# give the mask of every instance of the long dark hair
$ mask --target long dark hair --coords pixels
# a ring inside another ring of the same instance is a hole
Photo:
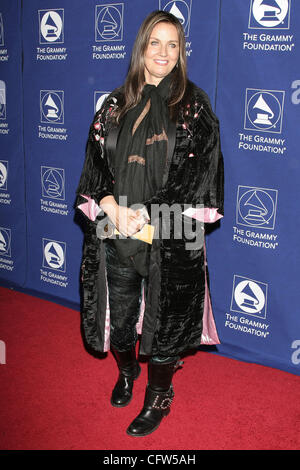
[[[116,110],[115,115],[116,120],[119,121],[121,117],[125,115],[128,110],[132,108],[140,101],[143,88],[145,83],[144,68],[144,56],[153,29],[158,23],[163,22],[170,23],[176,27],[179,40],[179,57],[178,62],[172,73],[172,81],[168,103],[170,112],[170,117],[174,119],[176,117],[178,105],[184,96],[187,84],[187,69],[186,60],[185,37],[184,31],[180,22],[174,15],[164,11],[157,10],[148,15],[143,22],[139,30],[133,47],[129,69],[124,86],[124,100],[120,107]]]

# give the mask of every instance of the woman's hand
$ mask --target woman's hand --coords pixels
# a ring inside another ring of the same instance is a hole
[[[140,216],[138,211],[135,211],[130,208],[118,205],[113,196],[105,196],[100,202],[100,206],[103,210],[108,216],[114,225],[121,234],[127,237],[131,236],[136,233],[142,228],[143,222]]]
[[[113,223],[117,229],[121,234],[127,236],[125,237],[131,236],[140,230],[141,226],[141,222],[138,216],[135,211],[130,208],[117,205],[117,207],[109,216]]]

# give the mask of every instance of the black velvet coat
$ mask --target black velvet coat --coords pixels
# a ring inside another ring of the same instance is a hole
[[[151,246],[148,293],[144,303],[145,307],[141,333],[140,354],[160,354],[164,356],[177,355],[188,349],[196,347],[203,343],[203,314],[206,302],[210,304],[205,253],[205,247],[194,250],[185,250],[186,238],[176,239],[172,238],[173,225],[171,224],[171,239],[154,239]],[[212,110],[208,97],[204,91],[189,82],[187,92],[180,108],[179,119],[169,134],[169,149],[163,181],[163,186],[151,200],[144,202],[150,215],[150,203],[171,205],[175,203],[190,205],[203,204],[206,209],[217,209],[218,218],[223,215],[223,161],[220,145],[218,120]],[[87,343],[96,351],[105,351],[109,349],[109,309],[107,291],[104,242],[96,237],[96,224],[106,215],[102,212],[96,216],[90,215],[87,220],[85,232],[82,265],[82,285],[83,289],[82,312],[82,323]],[[112,113],[122,98],[122,89],[117,89],[107,99],[102,107],[96,114],[90,128],[84,165],[77,193],[77,207],[82,208],[89,199],[90,211],[105,196],[113,193],[114,176],[110,161],[110,154],[117,132],[113,124]]]

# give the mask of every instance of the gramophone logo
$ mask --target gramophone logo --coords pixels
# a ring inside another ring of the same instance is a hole
[[[51,123],[64,124],[64,91],[52,90],[40,90],[40,101],[41,123]]]
[[[251,3],[249,19],[249,29],[289,29],[290,25],[290,0],[251,0]]]
[[[42,166],[41,169],[42,196],[48,198],[59,200],[65,200],[65,178],[64,169]]]
[[[0,13],[0,47],[3,46],[4,46],[4,29],[2,13]]]
[[[2,80],[0,80],[0,120],[6,120],[6,85],[4,81]]]
[[[43,267],[49,269],[58,270],[56,271],[66,272],[66,243],[64,242],[51,240],[43,238]]]
[[[100,110],[105,100],[110,93],[111,92],[105,91],[95,91],[94,96],[94,109],[95,113],[99,110]]]
[[[49,10],[38,10],[39,18],[39,36],[40,44],[44,44],[53,43],[60,44],[64,42],[64,9],[53,9]]]
[[[159,9],[166,11],[172,14],[178,18],[183,27],[185,32],[185,36],[187,37],[189,36],[190,28],[191,11],[192,5],[192,0],[160,0],[159,5]]]
[[[11,257],[11,230],[8,228],[0,227],[0,256],[6,256]]]
[[[254,280],[249,279],[238,275],[234,275],[232,295],[231,306],[230,310],[242,314],[246,314],[266,319],[267,297],[267,292],[268,288],[267,284]]]
[[[272,230],[274,230],[276,219],[277,204],[278,190],[244,186],[238,186],[237,200],[236,221],[237,224],[247,226]]]
[[[96,5],[95,14],[95,42],[107,41],[121,41],[123,38],[123,29],[124,7],[124,3],[112,3],[114,4]]]
[[[245,106],[244,129],[251,130],[274,133],[281,133],[282,129],[282,124],[284,104],[285,92],[277,90],[264,90],[248,88],[246,91]]]
[[[0,160],[0,190],[7,190],[7,186],[8,168],[8,161]]]

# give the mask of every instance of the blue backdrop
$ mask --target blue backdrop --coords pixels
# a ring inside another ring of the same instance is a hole
[[[300,4],[294,0],[127,0],[120,1],[80,0],[38,1],[2,0],[0,10],[0,274],[2,284],[68,305],[79,308],[79,272],[83,235],[75,216],[73,207],[76,188],[83,163],[85,145],[90,121],[106,94],[124,82],[134,39],[144,16],[156,9],[166,9],[180,18],[186,34],[189,77],[207,92],[221,123],[221,135],[226,174],[225,213],[220,229],[213,230],[207,237],[208,257],[213,306],[221,342],[218,353],[300,374],[300,318],[298,310],[299,257],[298,202],[300,167],[297,149],[299,143],[300,79],[298,67],[300,56],[300,33],[296,30],[300,20]]]

